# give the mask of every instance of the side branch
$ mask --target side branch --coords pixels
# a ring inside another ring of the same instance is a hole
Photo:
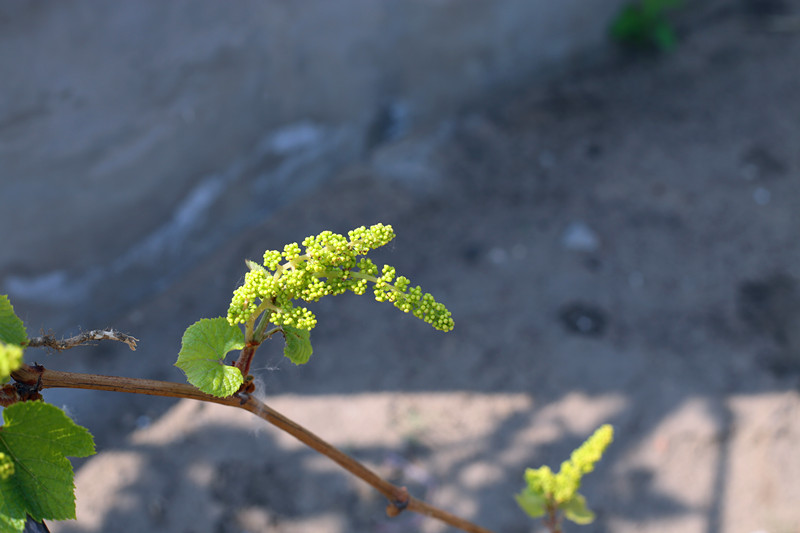
[[[114,340],[127,344],[131,350],[135,351],[138,339],[113,329],[98,329],[84,332],[66,339],[56,339],[54,335],[49,334],[29,339],[28,344],[29,347],[47,347],[59,351],[68,349],[97,340]]]
[[[361,463],[342,452],[313,433],[247,393],[239,393],[222,399],[205,393],[191,385],[153,380],[66,372],[50,370],[40,366],[34,367],[24,365],[11,374],[18,383],[39,388],[74,388],[100,390],[192,399],[240,408],[252,413],[293,436],[306,445],[331,459],[348,471],[368,483],[388,499],[387,514],[394,517],[404,510],[409,510],[441,521],[468,533],[493,533],[488,530],[409,495],[405,487],[399,487],[387,481]]]

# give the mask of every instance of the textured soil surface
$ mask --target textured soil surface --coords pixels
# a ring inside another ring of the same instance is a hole
[[[183,329],[199,318],[224,314],[231,291],[244,272],[242,260],[326,229],[340,231],[381,221],[393,225],[399,237],[377,256],[448,304],[457,329],[445,335],[385,304],[349,295],[318,303],[311,363],[297,368],[283,358],[278,340],[263,346],[255,363],[259,393],[269,404],[418,495],[497,532],[522,533],[539,528],[517,508],[512,496],[521,488],[525,466],[557,465],[601,423],[614,424],[617,440],[581,489],[598,518],[591,526],[567,525],[568,532],[800,532],[800,244],[800,43],[799,6],[783,2],[730,2],[694,15],[681,27],[683,40],[672,55],[621,55],[609,63],[551,84],[519,89],[446,119],[439,128],[376,146],[363,161],[262,223],[239,234],[153,300],[120,316],[112,325],[141,339],[137,352],[105,344],[64,355],[41,355],[53,367],[180,381],[183,376],[172,365]],[[381,498],[326,459],[242,411],[197,403],[93,392],[71,394],[48,390],[46,400],[66,404],[96,434],[99,454],[77,464],[78,521],[49,525],[56,532],[443,532],[448,528],[413,515],[385,518]]]

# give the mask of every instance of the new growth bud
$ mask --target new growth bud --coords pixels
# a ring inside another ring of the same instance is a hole
[[[517,502],[524,511],[535,518],[557,510],[562,510],[567,518],[577,523],[584,524],[589,523],[594,519],[594,515],[586,506],[585,498],[578,493],[583,475],[592,471],[613,439],[613,426],[603,425],[578,448],[572,452],[569,460],[562,462],[559,473],[554,473],[547,465],[536,469],[527,468],[525,474],[526,488],[516,496]]]

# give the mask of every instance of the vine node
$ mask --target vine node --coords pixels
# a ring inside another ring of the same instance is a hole
[[[391,517],[395,517],[397,516],[408,507],[410,500],[410,496],[406,486],[397,488],[396,492],[396,496],[392,498],[387,506],[386,511],[387,516]]]

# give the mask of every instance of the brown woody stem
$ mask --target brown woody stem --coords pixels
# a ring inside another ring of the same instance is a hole
[[[544,519],[545,526],[549,529],[550,533],[562,533],[561,523],[560,518],[558,514],[558,508],[553,501],[547,503],[547,515],[545,521]]]
[[[243,349],[242,349],[238,358],[234,364],[234,366],[240,370],[243,377],[248,377],[254,354],[260,343],[253,341],[248,341]]]
[[[243,409],[252,413],[293,436],[306,445],[331,459],[348,471],[368,483],[388,499],[387,514],[393,517],[406,509],[441,521],[468,533],[492,533],[490,531],[409,495],[407,489],[392,484],[362,464],[339,450],[310,431],[246,393],[238,393],[232,396],[221,398],[204,393],[192,385],[154,380],[77,373],[49,370],[43,367],[24,365],[12,373],[12,377],[19,383],[40,388],[73,388],[123,392],[199,400]]]

